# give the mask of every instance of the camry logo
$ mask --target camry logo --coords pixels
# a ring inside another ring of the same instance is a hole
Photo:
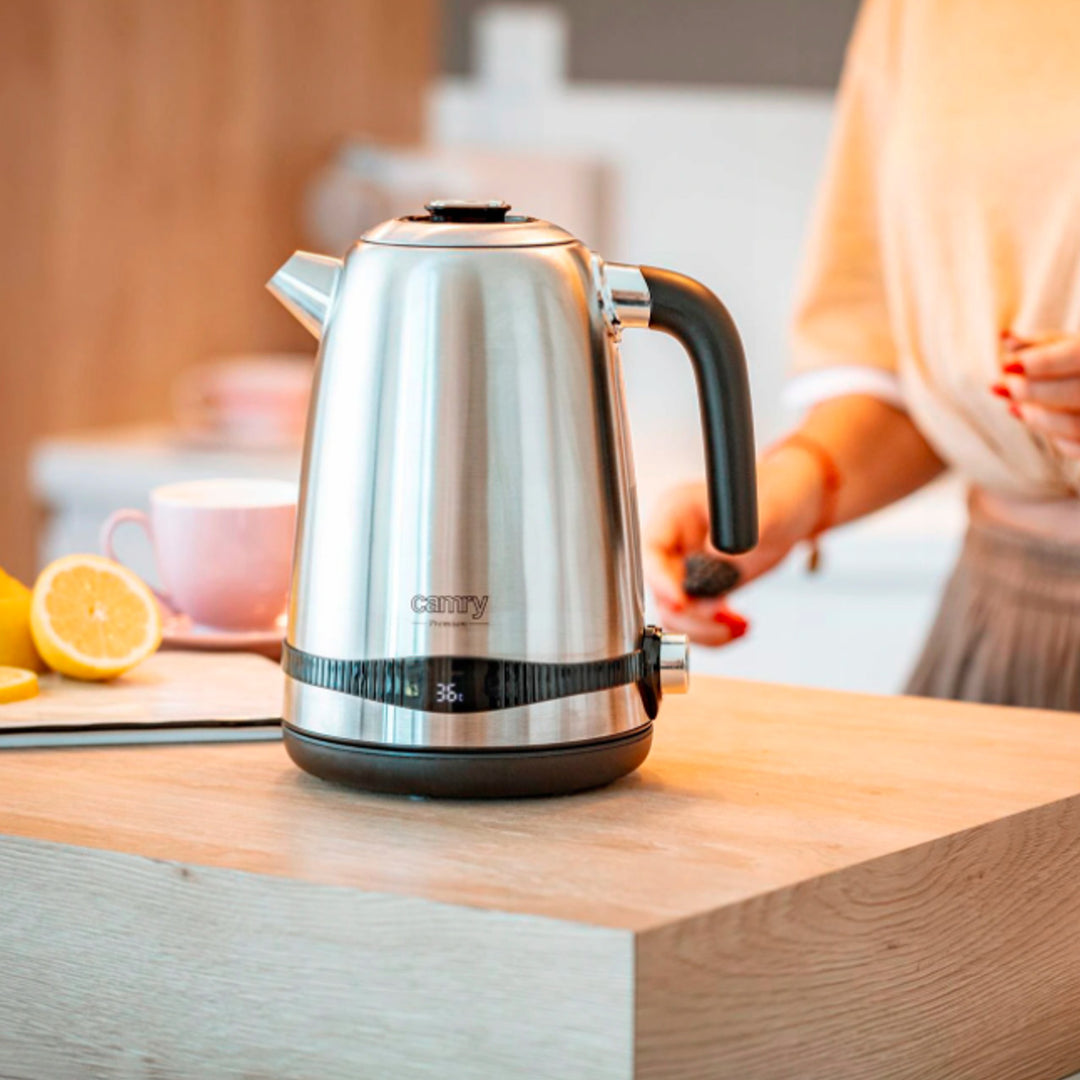
[[[489,595],[422,595],[418,594],[412,597],[410,606],[413,612],[420,614],[447,614],[468,615],[475,620],[482,620],[489,602]]]

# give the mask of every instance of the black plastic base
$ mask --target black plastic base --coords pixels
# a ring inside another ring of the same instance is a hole
[[[496,750],[416,750],[384,748],[317,737],[283,726],[284,745],[296,765],[317,777],[369,791],[440,798],[503,798],[563,795],[605,785],[635,770],[646,758],[652,742],[652,724],[625,735],[588,743],[532,749]]]

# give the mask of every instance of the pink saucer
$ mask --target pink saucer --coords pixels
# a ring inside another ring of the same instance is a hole
[[[280,620],[277,626],[267,629],[239,631],[220,630],[194,623],[189,616],[162,611],[163,624],[162,647],[168,649],[181,649],[215,651],[240,651],[260,653],[274,659],[280,658],[285,629],[284,617]]]

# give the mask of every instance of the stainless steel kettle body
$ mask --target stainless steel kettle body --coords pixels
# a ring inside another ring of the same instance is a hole
[[[455,796],[548,794],[596,786],[633,769],[646,757],[661,694],[686,686],[686,640],[645,625],[633,468],[617,342],[623,327],[658,325],[655,292],[663,293],[666,328],[686,341],[697,369],[709,450],[714,542],[727,551],[744,550],[755,542],[753,450],[745,366],[734,328],[713,294],[678,274],[604,263],[562,229],[508,213],[505,204],[438,203],[426,214],[387,223],[367,233],[342,262],[298,253],[272,280],[269,287],[321,340],[303,460],[300,509],[286,646],[285,744],[298,764],[316,774],[371,789]]]

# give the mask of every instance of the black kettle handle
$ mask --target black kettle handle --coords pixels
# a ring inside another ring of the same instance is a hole
[[[731,316],[719,298],[694,278],[663,269],[640,266],[650,294],[649,328],[665,331],[679,340],[689,354],[695,371],[704,433],[709,500],[711,541],[715,548],[729,554],[739,554],[754,547],[758,539],[755,454],[748,376],[741,340]]]

